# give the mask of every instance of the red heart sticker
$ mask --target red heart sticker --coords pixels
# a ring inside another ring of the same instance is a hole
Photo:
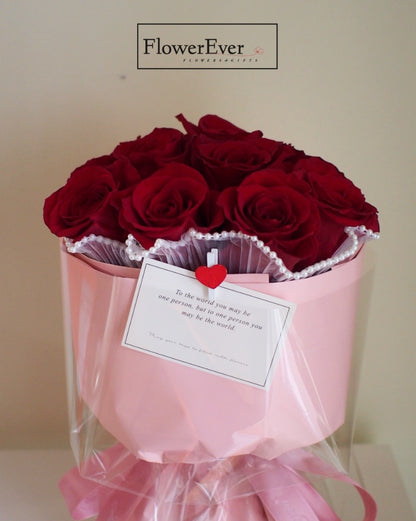
[[[224,280],[227,274],[227,270],[226,267],[220,264],[216,264],[211,267],[201,266],[196,269],[195,273],[196,279],[204,285],[212,289],[214,289],[220,285]]]

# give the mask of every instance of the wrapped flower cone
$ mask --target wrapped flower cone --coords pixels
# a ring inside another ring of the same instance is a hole
[[[71,174],[66,185],[45,200],[44,221],[61,238],[61,261],[66,332],[72,442],[79,466],[64,476],[60,486],[75,520],[98,514],[97,521],[159,520],[192,521],[225,521],[244,518],[250,521],[336,521],[340,519],[312,485],[316,479],[336,479],[355,485],[364,502],[364,521],[375,520],[376,508],[371,496],[340,467],[335,448],[325,441],[345,423],[358,298],[363,269],[364,242],[378,236],[377,210],[367,202],[360,190],[330,163],[309,156],[287,144],[264,138],[260,131],[247,132],[216,116],[204,116],[196,126],[179,115],[187,133],[172,129],[156,129],[148,135],[119,145],[110,155],[91,160]]]

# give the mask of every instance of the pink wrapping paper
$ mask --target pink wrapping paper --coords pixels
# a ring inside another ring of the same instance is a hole
[[[79,394],[103,426],[138,458],[154,462],[179,462],[194,463],[245,454],[271,459],[295,448],[311,445],[329,436],[344,422],[351,355],[353,346],[355,314],[362,266],[362,252],[357,258],[318,276],[296,281],[273,283],[249,283],[241,285],[294,302],[298,305],[269,390],[260,389],[122,347],[121,342],[138,275],[137,269],[108,266],[62,251],[62,271],[69,304],[72,345],[76,364]]]

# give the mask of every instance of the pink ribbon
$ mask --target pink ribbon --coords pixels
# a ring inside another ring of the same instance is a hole
[[[346,482],[354,486],[361,496],[365,511],[363,521],[375,521],[377,509],[375,502],[370,494],[346,474],[304,449],[293,450],[271,461],[264,460],[250,455],[222,461],[212,468],[212,464],[166,464],[152,463],[136,458],[118,443],[111,448],[98,453],[84,463],[81,472],[77,466],[62,477],[59,486],[73,519],[79,521],[98,515],[96,521],[153,521],[157,519],[169,521],[228,521],[238,519],[249,521],[341,521],[338,516],[307,480],[299,473],[307,473]]]
[[[270,513],[273,520],[294,521],[341,521],[337,515],[306,479],[302,478],[298,472],[308,473],[345,482],[354,486],[360,494],[365,510],[363,521],[372,521],[376,520],[377,510],[376,503],[370,494],[358,483],[347,475],[313,454],[302,449],[298,449],[289,452],[274,460],[275,465],[264,472],[257,472],[250,480],[264,507]],[[259,469],[259,459],[251,464]],[[252,456],[248,456],[249,461]]]

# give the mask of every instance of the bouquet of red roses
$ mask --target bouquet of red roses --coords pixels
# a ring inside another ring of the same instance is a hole
[[[187,134],[171,128],[156,128],[148,135],[118,145],[111,154],[90,160],[73,172],[65,185],[46,199],[44,209],[44,221],[54,234],[77,241],[92,234],[124,242],[131,233],[146,250],[159,238],[176,241],[192,227],[202,233],[234,230],[256,236],[278,255],[289,270],[297,271],[332,257],[346,238],[345,227],[364,227],[368,231],[379,232],[377,209],[367,202],[362,192],[333,165],[318,157],[312,157],[288,144],[263,137],[261,131],[247,132],[216,116],[204,116],[196,127],[180,115]]]
[[[320,476],[354,483],[364,500],[367,521],[376,518],[373,499],[339,467],[328,462],[339,461],[328,439],[345,420],[356,307],[362,262],[362,246],[367,240],[378,237],[379,226],[376,208],[367,202],[362,192],[331,163],[308,155],[286,143],[265,138],[261,131],[248,132],[217,116],[206,115],[195,125],[178,115],[186,133],[172,128],[157,128],[147,135],[118,145],[111,154],[90,160],[73,172],[65,185],[45,199],[44,221],[53,233],[62,238],[62,271],[68,345],[68,371],[72,442],[79,466],[64,477],[61,486],[75,520],[98,514],[100,520],[139,520],[174,519],[178,521],[247,519],[251,521],[340,519],[310,484]],[[128,334],[135,319],[138,337],[131,340]]]

